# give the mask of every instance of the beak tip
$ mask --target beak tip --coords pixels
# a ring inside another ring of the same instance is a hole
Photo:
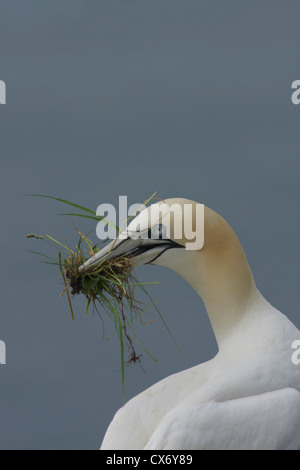
[[[99,253],[98,253],[94,255],[86,261],[78,268],[79,272],[85,271],[87,268],[93,265],[97,264],[101,261],[102,257],[103,256],[99,256]]]

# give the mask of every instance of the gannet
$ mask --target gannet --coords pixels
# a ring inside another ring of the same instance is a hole
[[[149,223],[149,211],[153,204],[137,215],[128,226],[127,239],[119,237],[104,248],[83,265],[83,269],[104,259],[125,253],[132,256],[135,265],[150,264],[168,267],[180,275],[190,284],[204,301],[218,345],[218,354],[211,360],[165,378],[128,401],[115,415],[107,430],[101,446],[102,450],[138,450],[142,449],[159,450],[184,450],[203,449],[216,450],[231,449],[272,450],[297,449],[300,445],[300,366],[292,363],[292,343],[300,337],[300,332],[286,317],[269,303],[257,289],[244,251],[234,231],[222,217],[204,205],[204,246],[198,250],[187,250],[185,238],[175,240],[171,229],[168,237],[151,239],[151,233],[162,233],[165,227],[163,217]],[[178,207],[178,212],[174,211],[173,222],[181,215],[185,204],[191,204],[194,209],[197,202],[173,197],[164,201],[169,207]],[[188,322],[188,312],[178,312],[177,315],[185,315]],[[148,239],[140,235],[146,232],[150,233]],[[193,209],[191,218],[196,215]]]

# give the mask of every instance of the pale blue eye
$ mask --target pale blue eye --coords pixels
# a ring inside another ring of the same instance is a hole
[[[166,227],[162,224],[156,224],[151,230],[151,238],[160,239],[165,238],[166,234]]]

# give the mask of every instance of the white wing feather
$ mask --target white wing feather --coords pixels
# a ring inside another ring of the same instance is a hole
[[[256,450],[297,449],[300,445],[300,394],[297,390],[290,388],[266,393],[260,395],[220,402],[201,403],[197,406],[197,396],[192,397],[185,402],[180,404],[162,419],[144,449],[157,450],[180,450],[207,449],[212,450],[233,449],[238,450],[243,449]]]

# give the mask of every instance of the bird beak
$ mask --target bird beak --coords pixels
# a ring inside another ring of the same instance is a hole
[[[151,239],[145,239],[139,238],[139,234],[135,232],[128,233],[121,233],[120,236],[107,245],[101,250],[85,262],[78,270],[81,271],[93,266],[94,267],[98,265],[104,261],[124,255],[132,258],[133,265],[136,266],[145,264],[149,264],[159,257],[163,252],[170,248],[178,247],[182,248],[182,246],[171,240],[166,239],[162,240],[158,239],[153,240]]]

